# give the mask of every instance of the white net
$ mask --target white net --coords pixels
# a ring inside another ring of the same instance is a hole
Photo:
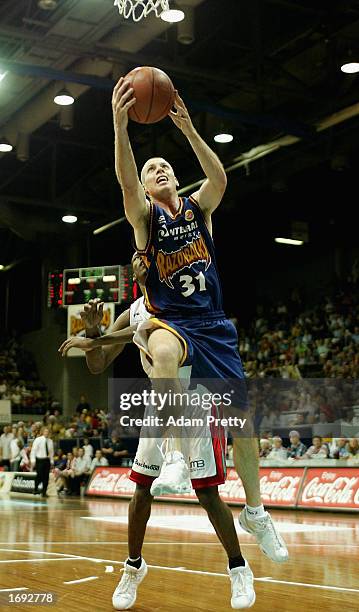
[[[169,10],[169,0],[114,0],[114,5],[118,7],[120,15],[127,19],[132,17],[135,22],[139,21],[143,18],[148,16],[151,12],[155,12],[156,17],[160,17],[161,13],[166,10]]]

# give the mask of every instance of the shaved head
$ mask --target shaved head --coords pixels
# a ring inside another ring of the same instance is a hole
[[[143,186],[145,184],[145,180],[148,168],[150,167],[152,163],[163,162],[167,164],[171,169],[173,173],[173,169],[171,165],[164,158],[158,157],[153,157],[146,161],[141,171],[141,182]]]

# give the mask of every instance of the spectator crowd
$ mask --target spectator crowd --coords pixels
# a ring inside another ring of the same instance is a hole
[[[260,306],[257,310],[257,316],[248,330],[239,329],[239,350],[245,365],[246,373],[248,378],[278,377],[288,379],[299,379],[303,377],[342,378],[354,379],[359,377],[359,308],[357,298],[354,292],[349,291],[339,293],[332,298],[327,297],[314,308],[304,309],[298,292],[294,292],[291,301],[286,304],[282,302],[266,307]]]
[[[32,458],[31,451],[34,440],[40,436],[44,429],[48,429],[55,446],[55,454],[53,464],[53,472],[58,493],[68,495],[79,495],[81,486],[86,483],[93,469],[98,466],[119,466],[123,464],[128,465],[131,454],[126,447],[126,443],[120,440],[115,434],[109,435],[108,429],[107,416],[102,409],[92,410],[85,397],[81,396],[74,415],[67,423],[57,408],[47,412],[41,421],[19,421],[15,424],[4,425],[0,437],[0,465],[3,469],[13,471],[30,471],[34,469],[34,462]],[[64,446],[72,448],[66,451]]]

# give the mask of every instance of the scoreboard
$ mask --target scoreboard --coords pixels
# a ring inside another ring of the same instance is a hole
[[[106,266],[87,268],[65,269],[63,272],[63,285],[62,294],[63,306],[66,306],[86,303],[91,299],[97,298],[106,303],[127,303],[132,302],[135,297],[136,290],[132,278],[132,266],[128,265],[122,266],[116,265],[114,266]]]

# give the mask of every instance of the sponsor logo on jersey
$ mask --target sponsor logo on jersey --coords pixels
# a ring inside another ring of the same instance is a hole
[[[169,287],[173,289],[172,278],[183,269],[191,267],[194,264],[198,262],[204,262],[207,270],[211,263],[211,258],[203,237],[199,233],[192,241],[187,243],[179,249],[169,254],[159,250],[156,257],[156,263],[160,281],[166,283]]]
[[[205,460],[201,459],[197,459],[197,460],[190,461],[190,469],[193,470],[203,470],[205,467]]]
[[[198,224],[196,220],[191,223],[186,225],[179,225],[175,227],[168,229],[165,223],[158,231],[158,239],[161,243],[165,238],[172,237],[176,240],[180,237],[184,237],[198,229]],[[187,212],[191,212],[193,216],[192,211],[185,211]],[[191,220],[193,217],[192,218],[187,220]]]
[[[145,461],[141,462],[136,458],[135,457],[134,464],[137,465],[137,466],[147,470],[158,471],[159,471],[160,468],[159,465],[154,464],[148,465]]]
[[[185,217],[186,221],[192,221],[194,217],[194,214],[192,210],[189,209],[185,211]]]

